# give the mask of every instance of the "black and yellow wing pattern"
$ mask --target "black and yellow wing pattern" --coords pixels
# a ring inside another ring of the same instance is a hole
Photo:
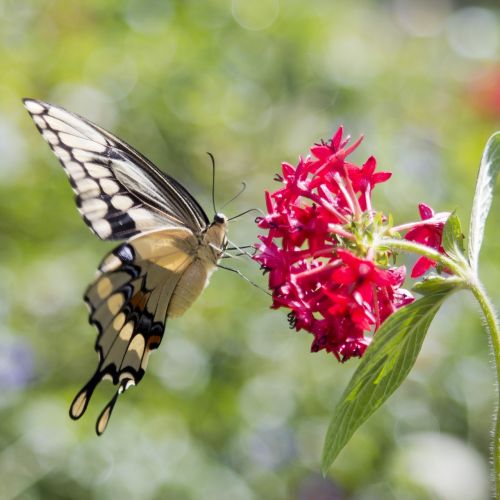
[[[197,234],[209,225],[209,221],[204,211],[187,190],[174,179],[161,171],[142,155],[120,139],[87,120],[62,108],[32,99],[24,99],[24,103],[38,129],[64,168],[76,197],[76,203],[83,220],[98,237],[105,240],[115,240],[126,239],[140,232],[159,227],[187,227]]]
[[[35,99],[24,99],[25,105],[40,132],[62,164],[75,194],[77,207],[84,221],[99,238],[107,240],[127,240],[106,256],[99,267],[95,281],[88,287],[84,299],[89,308],[89,321],[96,327],[98,334],[95,346],[99,359],[96,371],[74,399],[70,409],[70,416],[75,420],[82,416],[97,385],[104,379],[109,379],[119,388],[101,413],[96,424],[97,434],[104,432],[119,394],[142,379],[150,352],[158,347],[162,338],[167,317],[180,316],[201,292],[225,245],[226,218],[218,213],[212,225],[199,204],[176,180],[161,171],[142,155],[122,140],[87,120],[62,108]]]

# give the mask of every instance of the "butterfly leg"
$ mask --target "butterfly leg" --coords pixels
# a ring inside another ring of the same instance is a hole
[[[239,271],[239,270],[218,264],[217,265],[218,268],[233,272],[241,277],[250,284],[255,287],[267,294],[267,295],[272,296],[269,292],[261,287],[256,283],[252,281]]]

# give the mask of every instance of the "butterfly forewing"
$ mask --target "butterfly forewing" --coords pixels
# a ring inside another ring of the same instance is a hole
[[[126,239],[141,232],[160,227],[187,227],[197,234],[209,225],[209,220],[201,207],[182,185],[155,167],[151,162],[122,140],[87,120],[56,106],[26,98],[24,103],[40,132],[64,167],[76,196],[77,206],[84,220],[94,233],[102,239]]]

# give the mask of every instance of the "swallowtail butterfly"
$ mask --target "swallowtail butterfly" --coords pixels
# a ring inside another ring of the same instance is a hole
[[[99,359],[96,371],[75,397],[70,408],[70,417],[77,420],[82,416],[97,385],[104,379],[109,379],[119,387],[96,421],[97,435],[104,433],[118,396],[129,387],[138,384],[144,375],[150,353],[159,346],[164,332],[166,319],[182,315],[202,292],[225,250],[228,219],[222,213],[216,213],[211,223],[199,204],[183,186],[122,140],[87,120],[60,107],[32,99],[25,99],[24,104],[40,132],[64,168],[76,197],[77,207],[84,221],[99,238],[105,240],[125,240],[102,260],[95,279],[85,292],[84,299],[89,309],[89,322],[99,330],[95,346]]]

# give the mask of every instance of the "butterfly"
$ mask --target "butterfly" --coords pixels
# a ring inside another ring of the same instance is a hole
[[[96,423],[96,431],[99,436],[105,431],[118,396],[130,387],[138,384],[144,376],[150,354],[161,342],[167,318],[180,317],[202,292],[227,247],[227,216],[217,212],[211,222],[198,202],[179,182],[161,171],[149,160],[122,140],[89,121],[60,107],[33,99],[24,99],[24,104],[40,132],[64,168],[76,197],[76,204],[85,223],[101,240],[126,240],[105,256],[99,267],[95,279],[85,292],[84,299],[89,309],[89,321],[98,331],[95,347],[99,357],[97,370],[72,401],[69,412],[71,419],[79,419],[86,410],[94,390],[103,379],[109,379],[118,389],[101,412]]]

